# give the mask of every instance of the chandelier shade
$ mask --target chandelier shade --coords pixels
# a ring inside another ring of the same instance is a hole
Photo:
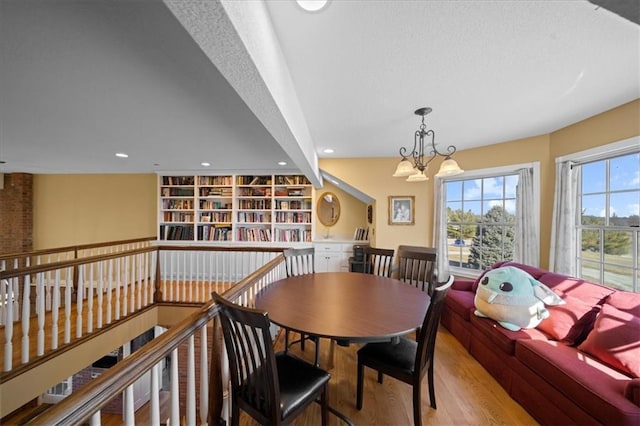
[[[464,172],[457,163],[451,156],[456,152],[455,146],[451,145],[447,147],[447,151],[444,153],[439,152],[435,145],[435,132],[430,129],[426,131],[425,116],[433,110],[428,107],[423,107],[416,110],[415,114],[422,117],[422,122],[419,128],[414,134],[414,144],[411,151],[404,147],[401,147],[399,152],[402,158],[395,171],[392,177],[407,177],[407,182],[419,182],[429,180],[425,173],[429,165],[437,156],[445,157],[436,176],[453,176]],[[425,149],[425,139],[427,139],[427,145]]]

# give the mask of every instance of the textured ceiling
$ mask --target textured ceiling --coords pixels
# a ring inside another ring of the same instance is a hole
[[[299,168],[307,174],[317,173],[316,155],[322,157],[324,148],[335,148],[335,157],[396,156],[400,145],[410,145],[419,120],[412,112],[423,105],[434,108],[426,123],[436,131],[436,143],[463,149],[547,133],[640,97],[640,26],[588,1],[333,1],[320,13],[305,13],[292,1],[247,2],[153,1],[91,0],[0,0],[0,161],[0,172],[62,173],[158,172],[273,170],[280,159],[290,163],[284,170]],[[118,150],[130,153],[126,161],[113,157]],[[201,160],[213,163],[209,169],[199,166]],[[226,37],[216,45],[215,34]]]

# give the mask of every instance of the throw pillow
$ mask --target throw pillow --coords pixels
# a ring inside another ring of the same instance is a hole
[[[600,306],[587,304],[578,299],[568,296],[564,298],[565,304],[556,306],[547,306],[550,316],[544,320],[536,327],[541,331],[547,334],[554,340],[565,342],[570,345],[580,344],[592,328],[598,313],[600,312]]]
[[[578,346],[578,349],[619,370],[635,377],[640,377],[640,318],[636,317],[629,313],[621,311],[605,303],[595,322],[593,329],[584,342]]]
[[[476,308],[475,315],[481,317],[488,317],[497,321],[500,325],[509,330],[516,331],[522,328],[534,328],[545,318],[550,315],[544,304],[557,305],[565,302],[543,284],[536,280],[528,273],[514,266],[504,266],[487,272],[481,280],[475,294],[474,303]]]

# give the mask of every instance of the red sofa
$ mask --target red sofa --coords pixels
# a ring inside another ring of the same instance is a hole
[[[500,262],[491,268],[509,265],[519,267],[550,288],[566,301],[565,305],[547,307],[552,315],[540,323],[537,328],[509,331],[490,319],[477,317],[473,314],[475,290],[482,276],[475,280],[457,279],[448,293],[441,322],[523,408],[542,424],[577,424],[640,425],[640,307],[640,294],[622,291],[533,267],[512,262]]]

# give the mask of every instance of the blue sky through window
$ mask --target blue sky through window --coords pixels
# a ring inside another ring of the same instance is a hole
[[[609,160],[610,170],[608,189],[611,195],[609,207],[611,216],[626,217],[640,215],[640,152],[615,158]],[[604,193],[607,189],[607,182],[605,165],[606,160],[586,164],[582,165],[582,210],[584,216],[590,216],[605,217],[606,213]]]

